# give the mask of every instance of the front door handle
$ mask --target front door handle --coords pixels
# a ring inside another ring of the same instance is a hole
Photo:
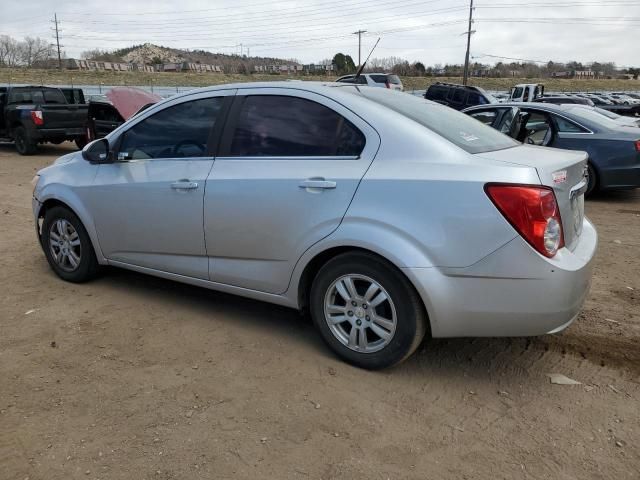
[[[313,179],[309,179],[302,181],[299,185],[300,188],[315,189],[335,189],[337,185],[335,181],[329,181],[322,178]]]
[[[175,182],[171,183],[171,188],[177,190],[189,190],[196,189],[198,188],[198,184],[197,182],[193,182],[186,180],[182,180]]]

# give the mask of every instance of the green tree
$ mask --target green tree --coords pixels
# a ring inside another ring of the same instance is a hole
[[[339,75],[355,72],[356,68],[352,58],[348,55],[344,55],[343,53],[337,53],[333,58],[332,62],[336,67],[336,69]]]
[[[415,70],[416,75],[421,76],[425,75],[426,69],[423,63],[421,62],[417,62],[413,65],[413,69]]]

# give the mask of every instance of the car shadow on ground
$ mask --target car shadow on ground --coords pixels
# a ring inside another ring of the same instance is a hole
[[[77,146],[71,142],[63,142],[63,143],[56,145],[48,143],[44,144],[39,144],[36,153],[32,156],[45,155],[56,155],[61,156],[78,150]],[[15,144],[11,143],[4,143],[0,143],[0,154],[16,154]]]
[[[295,310],[237,296],[210,290],[122,269],[107,268],[101,278],[91,284],[98,287],[124,291],[139,298],[142,304],[152,304],[159,301],[175,305],[175,309],[187,309],[198,315],[211,313],[216,322],[224,322],[229,326],[240,325],[243,330],[253,329],[285,343],[289,342],[311,349],[309,355],[318,355],[325,359],[335,358],[316,331],[308,315],[303,315]],[[594,340],[575,332],[527,338],[482,338],[426,339],[413,356],[392,370],[417,374],[427,369],[432,372],[445,371],[449,374],[462,376],[471,373],[477,378],[489,378],[499,370],[502,375],[519,374],[536,366],[540,360],[549,356],[559,359],[566,358],[580,362],[587,361],[595,367],[616,365],[621,364],[605,352],[594,351],[588,345]]]
[[[640,189],[631,189],[627,190],[623,190],[603,191],[595,193],[587,199],[587,207],[590,202],[597,203],[626,203],[630,201],[640,199]]]

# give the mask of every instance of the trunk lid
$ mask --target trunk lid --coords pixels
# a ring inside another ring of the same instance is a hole
[[[562,221],[565,245],[570,250],[574,250],[582,231],[584,215],[584,194],[587,188],[586,169],[588,157],[586,152],[562,150],[552,148],[523,145],[519,147],[479,154],[477,156],[508,163],[535,168],[542,184],[553,189],[556,197]]]

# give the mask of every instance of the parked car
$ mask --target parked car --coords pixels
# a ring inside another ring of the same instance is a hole
[[[626,94],[611,94],[610,96],[619,101],[620,104],[627,105],[640,105],[640,99],[638,99]]]
[[[458,110],[462,110],[471,106],[498,103],[498,100],[480,87],[468,86],[438,82],[427,87],[424,98],[450,107]]]
[[[398,91],[333,84],[275,82],[225,85],[197,90],[167,99],[138,114],[105,137],[39,171],[34,181],[33,207],[39,240],[52,270],[62,279],[79,283],[95,276],[100,265],[111,265],[299,309],[308,309],[323,339],[342,359],[364,368],[383,368],[404,360],[416,349],[427,332],[436,337],[538,335],[562,330],[576,318],[587,294],[597,241],[596,231],[584,215],[586,153],[525,146],[455,110]]]
[[[89,104],[88,121],[88,135],[91,140],[105,136],[140,111],[156,103],[163,99],[159,96],[134,87],[115,87],[105,92],[103,98],[98,98],[90,100]]]
[[[593,107],[583,106],[612,120],[621,125],[629,126],[640,127],[640,118],[629,117],[620,115],[612,111],[597,107]]]
[[[86,136],[85,132],[87,117],[87,105],[68,104],[63,92],[58,88],[38,86],[21,86],[17,87],[0,87],[0,140],[15,142],[16,149],[20,155],[30,155],[36,153],[38,144],[48,142],[57,144],[67,140],[75,141],[80,149],[86,144]]]
[[[343,83],[354,83],[360,85],[364,85],[402,91],[404,90],[403,84],[398,76],[393,74],[379,73],[362,73],[356,79],[356,75],[346,75],[337,79],[336,82]]]
[[[597,95],[591,94],[585,94],[584,97],[589,99],[593,102],[595,106],[607,106],[614,105],[612,101],[610,100]]]
[[[544,96],[533,100],[533,102],[540,103],[563,104],[579,104],[591,106],[594,106],[595,104],[591,99],[578,97],[579,96]]]
[[[624,103],[622,100],[611,94],[607,93],[603,93],[598,96],[600,96],[610,101],[615,105],[623,105]]]
[[[524,143],[587,152],[589,157],[588,170],[588,195],[598,190],[632,189],[640,186],[640,131],[635,127],[626,126],[595,111],[580,105],[560,105],[533,103],[508,103],[495,106],[468,108],[464,113]]]

